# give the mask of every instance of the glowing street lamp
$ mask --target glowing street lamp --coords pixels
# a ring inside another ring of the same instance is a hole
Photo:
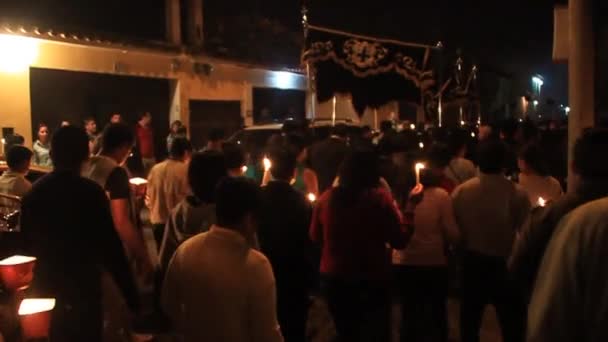
[[[538,97],[540,98],[541,93],[541,89],[544,83],[543,79],[539,76],[533,76],[532,78],[532,82],[538,92]]]

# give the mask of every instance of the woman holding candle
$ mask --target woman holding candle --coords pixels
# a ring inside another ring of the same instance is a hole
[[[287,139],[287,143],[294,152],[297,157],[296,173],[294,179],[293,187],[302,193],[307,194],[312,194],[315,196],[319,196],[319,190],[318,179],[315,171],[308,167],[306,163],[308,156],[308,150],[303,137],[296,135],[290,135]]]
[[[518,164],[520,170],[519,179],[519,183],[526,192],[531,203],[540,206],[542,202],[551,202],[559,198],[563,193],[560,183],[554,178],[549,175],[548,168],[543,156],[543,152],[537,144],[529,144],[523,148],[519,155]]]
[[[341,341],[388,341],[388,327],[390,307],[389,289],[390,283],[390,264],[387,246],[399,249],[405,248],[412,233],[405,229],[400,211],[395,204],[390,192],[380,187],[379,166],[376,154],[370,150],[356,150],[347,157],[340,169],[340,183],[323,194],[315,206],[310,231],[312,241],[321,245],[321,267],[322,287],[335,323],[337,332]]]
[[[419,182],[414,192],[421,188],[422,192],[411,197],[406,207],[413,210],[413,222],[415,231],[407,248],[393,251],[393,260],[396,284],[402,300],[402,324],[401,341],[419,341],[435,333],[436,341],[447,341],[447,313],[448,273],[446,247],[458,242],[460,234],[454,216],[451,198],[447,190],[442,187],[443,173],[439,171],[446,162],[441,151],[441,146],[433,146],[429,154],[429,168],[425,169],[424,164],[418,163],[415,168]]]

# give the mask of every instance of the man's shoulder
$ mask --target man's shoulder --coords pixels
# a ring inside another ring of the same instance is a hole
[[[473,178],[468,180],[458,186],[454,189],[452,193],[455,194],[471,189],[474,189],[480,187],[480,181],[479,177],[475,177]]]

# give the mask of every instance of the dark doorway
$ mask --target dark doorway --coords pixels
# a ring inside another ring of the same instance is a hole
[[[161,159],[166,156],[166,137],[168,133],[170,100],[169,95],[169,80],[124,76],[34,68],[30,68],[30,85],[33,135],[36,140],[37,126],[43,122],[49,126],[51,133],[59,127],[60,123],[64,120],[76,125],[81,125],[84,118],[90,116],[96,120],[99,132],[107,124],[111,113],[119,113],[128,124],[133,125],[137,122],[137,116],[144,111],[151,112],[153,119],[152,124],[154,128],[155,150],[157,158]]]
[[[305,110],[306,92],[298,90],[290,90],[271,88],[253,88],[253,108],[254,122],[258,124],[263,123],[278,122],[282,122],[287,119],[304,120],[305,116]]]
[[[190,102],[190,134],[193,146],[196,148],[203,148],[207,143],[209,132],[214,129],[219,129],[223,130],[226,137],[227,138],[241,128],[243,124],[243,120],[241,114],[241,101],[219,101],[195,100]]]

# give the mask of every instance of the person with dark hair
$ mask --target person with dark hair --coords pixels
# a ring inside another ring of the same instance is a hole
[[[154,134],[151,125],[152,117],[149,112],[143,112],[138,117],[137,124],[135,128],[136,140],[136,144],[143,166],[144,175],[147,176],[152,167],[156,164],[154,141]]]
[[[34,160],[33,161],[35,165],[46,167],[52,167],[52,161],[50,157],[50,135],[49,128],[45,123],[41,123],[38,128],[37,135],[37,139],[33,145]]]
[[[322,280],[322,286],[340,341],[388,341],[390,298],[389,294],[391,266],[387,246],[396,249],[404,249],[412,233],[404,231],[401,213],[390,193],[379,186],[380,182],[378,157],[371,149],[351,152],[342,165],[339,174],[340,180],[339,185],[324,193],[315,206],[310,231],[311,240],[321,246],[321,260],[320,269]]]
[[[207,145],[206,146],[203,150],[204,151],[216,151],[221,152],[222,150],[222,145],[224,141],[225,137],[225,133],[223,129],[218,128],[214,128],[209,132]]]
[[[438,165],[444,165],[450,158],[437,158],[432,150],[447,147],[438,145],[431,148],[429,159],[430,168],[422,170],[421,180],[422,192],[415,197],[411,197],[407,207],[413,214],[414,233],[407,248],[393,251],[393,260],[396,284],[402,301],[402,324],[401,341],[421,341],[426,339],[444,341],[448,341],[448,321],[447,310],[448,288],[448,259],[445,253],[448,247],[459,242],[460,232],[455,220],[452,201],[448,191],[441,184],[444,177]],[[412,192],[417,191],[418,186]]]
[[[224,143],[222,146],[222,150],[224,155],[228,172],[231,177],[243,177],[246,171],[246,157],[245,153],[242,148],[238,145],[233,143]]]
[[[307,167],[308,149],[304,137],[298,135],[292,134],[287,136],[287,142],[288,147],[296,156],[296,169],[293,186],[296,190],[304,194],[313,194],[315,197],[319,195],[319,188],[318,179],[315,171]]]
[[[505,154],[504,167],[504,172],[508,177],[512,177],[516,176],[519,170],[518,169],[517,156],[519,147],[516,139],[516,135],[519,128],[519,122],[513,118],[510,118],[503,121],[500,130],[500,138],[505,144],[506,150]]]
[[[213,151],[194,153],[189,164],[187,178],[192,194],[183,199],[172,211],[164,229],[164,235],[160,246],[159,257],[161,269],[166,270],[170,260],[178,246],[187,239],[197,234],[208,231],[212,225],[216,223],[215,208],[215,194],[217,186],[221,180],[228,175],[223,154]]]
[[[303,194],[289,184],[296,171],[296,156],[293,151],[285,147],[276,147],[268,154],[273,166],[270,171],[272,177],[268,184],[262,188],[261,212],[257,235],[259,240],[261,252],[267,256],[271,264],[276,277],[277,289],[277,303],[279,323],[286,341],[306,341],[306,326],[308,310],[308,296],[313,283],[312,244],[308,236],[308,231],[312,209],[310,203]]]
[[[162,301],[165,311],[171,319],[179,335],[186,341],[232,341],[277,342],[283,341],[276,313],[276,295],[275,280],[271,264],[263,254],[251,248],[248,242],[255,234],[261,200],[259,187],[254,183],[244,178],[227,177],[219,185],[216,194],[216,210],[217,224],[213,225],[210,230],[192,237],[179,246],[168,267],[164,283]]]
[[[187,130],[183,123],[179,120],[176,120],[171,123],[169,135],[167,137],[167,151],[169,152],[171,149],[171,145],[174,139],[178,137],[187,138]]]
[[[588,202],[608,196],[608,153],[608,130],[596,128],[586,131],[576,141],[573,151],[572,171],[577,175],[578,180],[577,184],[569,184],[573,188],[566,195],[562,196],[541,210],[533,211],[532,216],[519,235],[510,260],[510,270],[519,282],[526,294],[530,295],[534,286],[543,255],[561,219],[576,208]]]
[[[102,137],[102,146],[99,155],[91,157],[82,172],[83,176],[96,182],[107,192],[115,227],[121,239],[132,257],[134,258],[143,274],[146,275],[152,272],[153,267],[144,242],[143,237],[138,227],[138,218],[132,192],[130,187],[128,171],[123,167],[133,147],[135,140],[132,130],[128,125],[121,123],[117,124],[111,124],[105,128]]]
[[[87,116],[83,121],[85,130],[87,134],[90,138],[92,137],[96,138],[97,136],[97,126],[96,122],[94,118],[90,116]]]
[[[539,146],[535,144],[528,144],[520,152],[518,160],[518,165],[521,172],[518,177],[520,186],[527,192],[529,199],[532,204],[540,203],[544,206],[544,202],[551,202],[558,199],[563,193],[561,186],[558,180],[550,176],[543,152]]]
[[[188,195],[189,187],[187,181],[188,163],[192,153],[192,145],[188,139],[179,137],[174,140],[172,144],[168,159],[152,167],[149,173],[147,181],[145,203],[150,211],[150,221],[153,226],[155,239],[157,244],[157,248],[160,249],[164,234],[165,226],[169,218],[171,211]]]
[[[467,132],[461,129],[453,131],[449,139],[449,143],[452,155],[452,158],[445,172],[446,176],[453,181],[455,185],[459,185],[477,176],[477,170],[473,162],[465,158],[467,151],[467,147],[469,140]]]
[[[31,190],[32,185],[25,177],[29,170],[33,153],[27,147],[16,145],[9,149],[6,155],[6,161],[8,166],[8,170],[4,172],[0,178],[0,193],[21,197]],[[0,198],[0,210],[4,205],[8,205],[7,201]]]
[[[517,233],[530,213],[531,205],[525,192],[521,187],[505,178],[503,170],[507,149],[504,143],[498,140],[490,140],[480,143],[478,150],[478,157],[480,176],[467,181],[455,189],[452,195],[456,220],[462,234],[464,251],[463,264],[463,294],[461,308],[461,340],[466,342],[471,341],[479,341],[479,332],[482,315],[486,305],[493,304],[496,308],[504,341],[523,341],[525,333],[525,307],[514,284],[510,279],[507,267],[507,262]]]
[[[53,171],[36,182],[30,192],[24,196],[21,208],[21,231],[26,243],[24,252],[37,258],[33,281],[28,291],[30,296],[56,298],[56,306],[51,313],[50,340],[67,342],[102,341],[103,318],[102,311],[102,273],[107,272],[114,280],[132,312],[137,312],[139,308],[139,298],[121,242],[115,230],[106,194],[101,187],[92,181],[81,177],[80,171],[89,156],[88,139],[84,129],[68,125],[58,130],[53,137],[51,144],[51,156],[54,167]]]
[[[449,167],[451,159],[451,153],[449,148],[447,145],[440,143],[434,143],[430,148],[428,152],[428,163],[426,173],[428,177],[432,177],[436,183],[435,184],[451,194],[456,185],[451,179],[446,176],[446,169]]]
[[[123,123],[122,115],[119,113],[113,113],[110,115],[110,119],[109,124],[114,124]]]
[[[322,193],[331,187],[338,173],[338,170],[349,150],[347,139],[347,135],[348,131],[346,125],[342,124],[338,124],[333,128],[331,136],[325,140],[312,146],[310,152],[310,163],[312,168],[318,176],[319,189],[319,193]]]

